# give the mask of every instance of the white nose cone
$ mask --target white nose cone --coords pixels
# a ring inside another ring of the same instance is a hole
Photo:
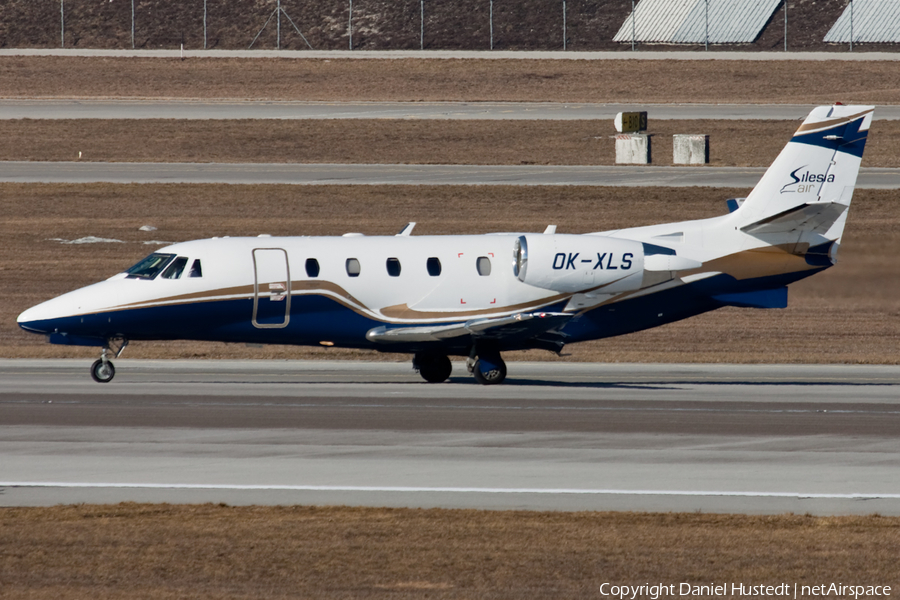
[[[17,322],[22,329],[38,333],[49,333],[55,330],[59,320],[71,314],[71,303],[64,301],[66,296],[61,296],[30,308],[21,313],[17,318]]]
[[[65,330],[67,325],[73,318],[106,308],[110,299],[114,299],[115,295],[105,282],[103,282],[73,291],[30,308],[20,314],[16,321],[22,329],[37,333],[51,333],[57,330]]]

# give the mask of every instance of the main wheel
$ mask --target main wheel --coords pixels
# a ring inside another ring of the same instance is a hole
[[[93,364],[91,368],[91,375],[95,382],[104,383],[111,381],[115,374],[115,367],[111,361],[105,361],[98,359]]]
[[[415,355],[414,362],[414,366],[425,381],[432,383],[440,383],[446,381],[449,377],[452,371],[452,365],[448,356],[441,354],[421,353]]]
[[[475,362],[473,374],[477,382],[483,385],[495,385],[503,382],[507,374],[507,368],[504,361],[498,357],[490,360],[479,358]]]

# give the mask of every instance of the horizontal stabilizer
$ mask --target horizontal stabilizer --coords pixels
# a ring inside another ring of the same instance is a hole
[[[505,317],[485,318],[447,325],[429,325],[391,328],[382,326],[368,331],[366,336],[369,341],[383,343],[402,343],[437,342],[467,335],[482,339],[507,340],[528,339],[537,335],[563,326],[574,315],[567,313],[521,313]]]
[[[773,289],[733,293],[714,296],[714,300],[718,301],[726,305],[745,308],[760,308],[764,309],[777,308],[786,308],[788,299],[788,288],[785,286]]]
[[[818,202],[814,203],[806,203],[775,215],[755,222],[741,228],[745,232],[753,235],[787,233],[798,231],[806,231],[824,235],[849,207],[847,205],[835,202]]]

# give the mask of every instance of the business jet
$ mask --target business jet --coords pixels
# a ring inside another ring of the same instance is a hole
[[[395,236],[287,237],[225,237],[171,244],[106,280],[37,305],[19,315],[18,324],[26,331],[47,335],[49,343],[101,347],[101,356],[90,369],[97,382],[110,382],[116,373],[113,363],[131,340],[187,340],[344,347],[413,354],[413,367],[426,382],[443,382],[452,374],[450,356],[467,357],[467,368],[480,384],[501,384],[508,372],[501,353],[521,349],[542,349],[559,353],[567,344],[636,332],[724,307],[779,308],[787,306],[787,285],[835,265],[874,107],[837,105],[814,108],[746,199],[728,199],[729,212],[715,218],[577,235],[555,233],[554,225],[542,233],[503,233],[480,235],[412,236],[413,222]]]

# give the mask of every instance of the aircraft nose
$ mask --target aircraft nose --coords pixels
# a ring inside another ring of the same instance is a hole
[[[52,315],[46,310],[45,303],[24,310],[17,318],[17,322],[20,328],[27,331],[35,333],[49,333],[53,331],[52,324],[54,320]]]
[[[26,310],[17,317],[17,322],[20,328],[30,332],[42,334],[49,334],[61,329],[64,330],[69,329],[73,325],[72,306],[65,295],[41,303]]]

